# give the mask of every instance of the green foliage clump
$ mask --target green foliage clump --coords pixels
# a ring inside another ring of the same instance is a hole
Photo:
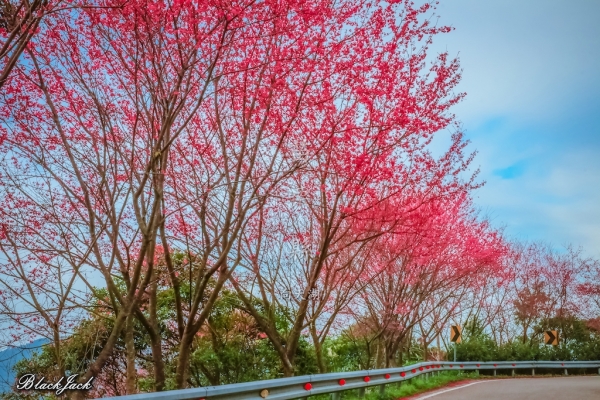
[[[569,361],[595,360],[600,359],[600,333],[589,328],[584,321],[573,317],[553,318],[542,320],[539,325],[535,326],[532,335],[525,341],[517,339],[499,345],[474,322],[465,324],[463,335],[463,342],[457,346],[457,360],[464,361]],[[560,333],[560,346],[551,346],[543,344],[543,333],[547,330],[554,330]]]

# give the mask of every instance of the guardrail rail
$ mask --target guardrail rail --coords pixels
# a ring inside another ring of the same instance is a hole
[[[318,374],[217,386],[213,386],[112,397],[108,399],[127,400],[190,400],[260,400],[264,399],[273,400],[302,399],[312,395],[332,393],[332,400],[337,400],[342,391],[358,389],[361,396],[367,387],[379,386],[382,392],[387,384],[406,381],[421,375],[441,371],[466,371],[493,370],[495,376],[497,370],[512,370],[513,376],[516,370],[529,369],[534,376],[536,369],[558,369],[567,376],[569,369],[597,369],[600,375],[600,361],[520,361],[464,362],[430,361],[403,367],[347,372]]]

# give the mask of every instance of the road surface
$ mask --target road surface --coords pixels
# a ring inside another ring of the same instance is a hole
[[[600,400],[600,376],[593,376],[579,377],[531,378],[503,379],[474,381],[458,387],[443,389],[421,395],[415,400],[422,400],[426,399],[437,400],[527,400],[554,399],[593,400]]]

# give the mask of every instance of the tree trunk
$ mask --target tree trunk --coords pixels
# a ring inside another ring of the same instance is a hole
[[[522,339],[523,343],[526,343],[528,338],[527,331],[528,333],[528,325],[524,325],[523,335]]]
[[[316,332],[316,327],[311,323],[310,329],[311,335],[315,349],[316,358],[317,362],[317,366],[320,373],[326,373],[327,369],[323,353],[323,347],[320,341]]]
[[[377,348],[375,366],[377,368],[381,368],[383,367],[384,359],[383,361],[384,355],[384,344],[383,342],[380,338],[377,342]]]
[[[133,394],[137,392],[136,377],[137,379],[136,372],[135,362],[136,356],[134,343],[133,328],[133,318],[131,314],[127,319],[125,329],[126,358],[127,367],[126,372],[126,394]]]
[[[181,339],[179,348],[179,352],[177,361],[176,378],[176,384],[178,389],[184,389],[188,378],[189,368],[190,350],[194,337],[194,333],[186,329]]]
[[[395,352],[391,345],[386,345],[385,348],[385,368],[390,368],[395,366],[395,359],[394,361],[395,356]]]
[[[157,314],[157,287],[158,283],[156,271],[153,272],[154,279],[150,286],[149,301],[149,308],[150,316],[149,321],[151,328],[153,334],[150,334],[152,355],[154,363],[155,391],[158,392],[164,390],[165,382],[165,374],[164,361],[162,355],[162,339]]]
[[[162,354],[162,346],[161,339],[159,334],[157,339],[151,341],[151,349],[153,357],[154,365],[155,391],[159,392],[164,390],[165,381],[165,377],[164,364]]]
[[[54,344],[54,350],[56,362],[61,376],[64,376],[65,374],[64,364],[61,355],[61,341],[57,324],[54,324],[53,334]]]
[[[127,316],[131,311],[131,307],[128,309],[124,307],[117,316],[112,332],[100,353],[95,360],[89,367],[87,371],[79,380],[79,382],[84,383],[92,377],[96,377],[101,371],[103,367],[113,353],[114,347],[124,327]],[[76,389],[72,394],[72,400],[85,400],[85,392]]]

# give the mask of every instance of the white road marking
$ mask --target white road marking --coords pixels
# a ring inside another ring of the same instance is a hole
[[[478,381],[476,382],[471,383],[461,386],[452,388],[437,392],[429,394],[422,397],[419,397],[415,400],[422,400],[430,398],[435,396],[441,394],[455,390],[461,389],[469,386],[481,383],[491,382],[489,381]]]

